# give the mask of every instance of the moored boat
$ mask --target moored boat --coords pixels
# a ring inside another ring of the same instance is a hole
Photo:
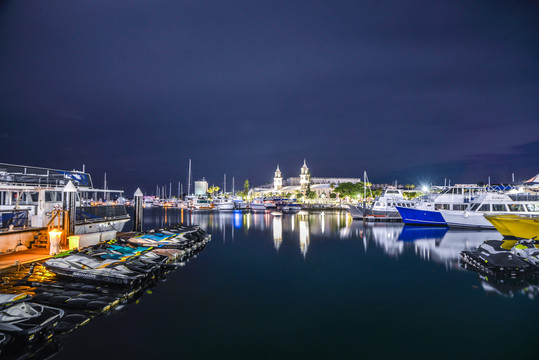
[[[485,229],[495,229],[494,225],[484,217],[487,215],[531,215],[535,214],[539,216],[539,201],[527,200],[515,200],[507,194],[501,193],[483,193],[478,196],[470,203],[468,208],[464,211],[454,210],[440,210],[441,215],[450,227],[472,228]]]
[[[485,217],[500,233],[506,237],[521,239],[539,239],[539,216],[527,215],[485,215]]]
[[[349,211],[353,219],[362,219],[364,218],[368,220],[400,220],[401,217],[395,206],[410,208],[415,207],[418,203],[417,201],[405,199],[402,191],[393,187],[389,188],[384,190],[382,194],[374,200],[371,206],[364,206],[363,204],[353,205],[348,205]]]
[[[234,210],[235,206],[234,201],[230,199],[222,197],[218,197],[214,199],[213,200],[213,206],[215,210],[222,211],[229,211]]]

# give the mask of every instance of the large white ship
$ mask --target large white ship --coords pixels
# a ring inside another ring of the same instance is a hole
[[[64,189],[70,181],[76,189],[75,200],[76,213],[75,220],[75,235],[81,235],[86,242],[96,242],[114,238],[117,231],[122,231],[125,225],[130,219],[122,199],[123,190],[94,189],[90,174],[82,171],[68,171],[46,168],[33,167],[0,163],[0,252],[9,252],[19,245],[31,247],[35,241],[46,234],[47,228],[61,222],[60,218],[52,219],[64,207],[63,203],[66,197]]]

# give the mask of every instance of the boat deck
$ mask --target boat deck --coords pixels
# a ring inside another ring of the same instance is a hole
[[[48,249],[35,248],[37,249],[24,250],[7,254],[0,255],[0,272],[6,269],[16,266],[20,265],[24,265],[32,262],[44,260],[50,257]]]

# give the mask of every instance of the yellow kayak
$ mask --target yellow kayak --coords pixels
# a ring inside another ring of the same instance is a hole
[[[524,215],[485,215],[485,218],[492,223],[499,232],[505,237],[510,237],[526,239],[530,239],[535,238],[539,240],[539,217],[532,217]]]

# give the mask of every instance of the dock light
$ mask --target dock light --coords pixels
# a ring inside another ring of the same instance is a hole
[[[422,192],[428,192],[429,190],[429,188],[425,185],[423,185],[422,188]]]
[[[80,245],[80,236],[73,235],[68,237],[69,249],[70,250],[74,249],[78,249]]]
[[[49,238],[50,250],[49,254],[52,255],[56,255],[59,251],[59,245],[62,238],[62,236],[63,232],[61,230],[57,229],[52,229],[54,230],[49,231]]]

